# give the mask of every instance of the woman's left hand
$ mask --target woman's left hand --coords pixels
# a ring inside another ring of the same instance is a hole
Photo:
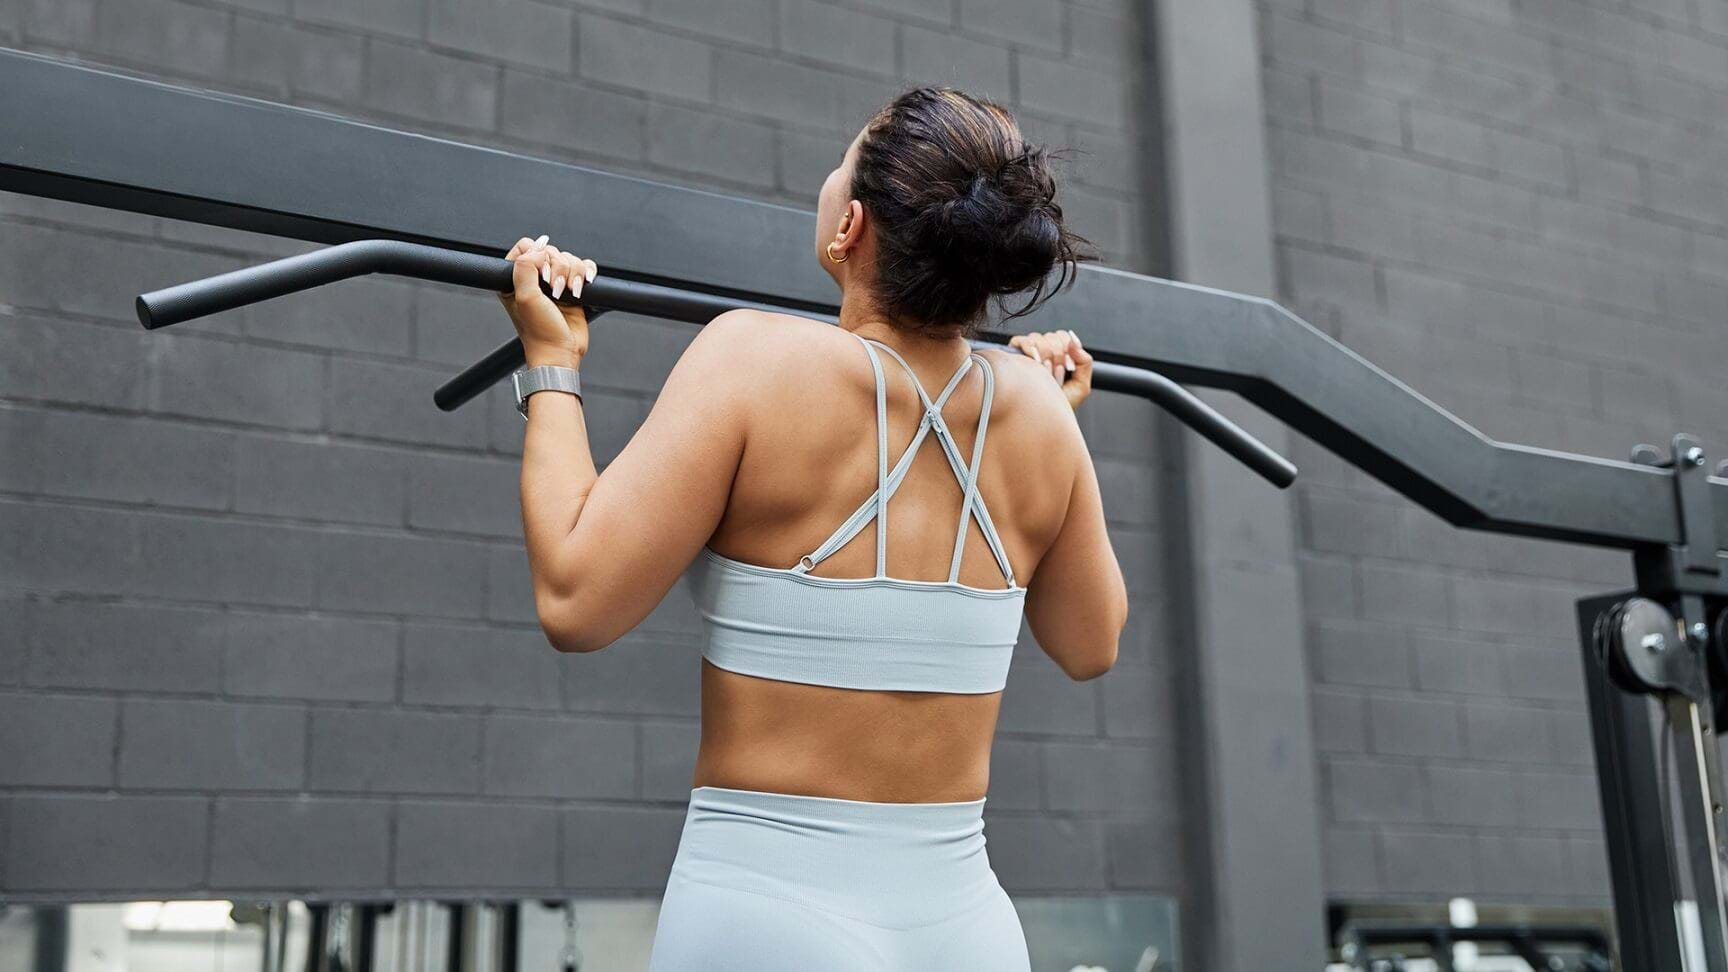
[[[1052,378],[1058,383],[1072,408],[1076,409],[1090,395],[1093,370],[1093,358],[1083,346],[1078,336],[1070,330],[1056,330],[1047,332],[1032,332],[1012,337],[1008,343],[1050,370]]]
[[[506,253],[506,258],[514,263],[513,290],[498,296],[510,317],[524,346],[528,365],[554,364],[576,367],[589,347],[588,319],[582,306],[554,300],[566,292],[579,297],[585,283],[593,280],[597,273],[596,263],[559,250],[543,235],[536,239],[522,238]],[[551,285],[552,297],[548,297],[541,289],[541,282]]]

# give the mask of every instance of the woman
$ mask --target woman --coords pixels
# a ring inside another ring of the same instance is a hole
[[[705,326],[676,365],[645,423],[602,477],[594,470],[578,394],[531,395],[520,488],[537,612],[550,643],[566,652],[598,651],[637,625],[685,572],[705,623],[701,740],[689,812],[659,917],[653,970],[1022,969],[1029,963],[1017,915],[987,863],[981,816],[999,697],[1023,614],[1042,649],[1073,679],[1092,679],[1112,667],[1127,609],[1122,577],[1107,536],[1095,474],[1073,411],[1090,391],[1091,357],[1070,331],[1016,336],[1012,352],[971,353],[965,337],[983,321],[990,299],[1031,292],[1013,317],[1053,294],[1075,270],[1083,240],[1064,229],[1047,160],[1002,108],[949,89],[918,88],[895,99],[861,130],[819,192],[816,255],[842,292],[839,327],[788,315],[737,309]],[[577,293],[597,268],[539,238],[512,247],[514,293],[501,295],[534,367],[578,369],[590,339],[583,312],[548,301],[539,286]]]

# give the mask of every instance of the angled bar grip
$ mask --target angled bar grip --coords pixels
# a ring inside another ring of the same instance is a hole
[[[1297,478],[1298,470],[1294,464],[1214,409],[1179,383],[1155,371],[1095,361],[1093,383],[1096,388],[1143,397],[1162,407],[1183,423],[1280,489],[1288,488]]]
[[[367,240],[346,243],[142,294],[136,299],[136,309],[142,326],[151,330],[355,277],[381,273],[498,292],[512,289],[512,263],[503,258],[392,240]],[[584,286],[584,304],[701,324],[726,310],[742,306],[769,306],[617,278],[600,277]],[[560,302],[578,303],[565,296]]]
[[[507,259],[394,240],[365,240],[346,243],[139,295],[135,306],[144,328],[156,329],[350,278],[381,273],[499,292],[511,289],[512,265]],[[1099,362],[1094,365],[1094,383],[1099,389],[1137,395],[1155,402],[1279,488],[1288,487],[1296,477],[1295,466],[1175,382],[1152,371]],[[585,286],[582,303],[597,313],[613,310],[702,325],[724,311],[742,307],[779,311],[786,308],[603,275]],[[440,408],[451,411],[503,378],[523,362],[520,341],[511,340],[439,388],[433,397]],[[560,302],[574,303],[567,295]]]

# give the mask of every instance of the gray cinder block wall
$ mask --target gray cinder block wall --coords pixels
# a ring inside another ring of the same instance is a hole
[[[595,656],[558,657],[536,633],[520,546],[515,474],[522,425],[501,392],[452,416],[431,408],[429,390],[500,340],[508,326],[491,298],[382,280],[353,283],[146,336],[130,316],[138,291],[301,250],[300,244],[4,194],[0,232],[0,890],[15,899],[287,894],[656,893],[671,859],[697,740],[695,617],[681,592],[625,641]],[[0,44],[377,121],[383,124],[805,207],[866,114],[910,81],[946,81],[1005,100],[1038,138],[1079,149],[1062,201],[1113,266],[1147,270],[1151,252],[1136,150],[1139,15],[1130,2],[615,0],[606,3],[275,0],[224,3],[187,0],[0,0]],[[1071,684],[1026,642],[1007,691],[989,801],[992,856],[1006,884],[1020,892],[1182,891],[1173,711],[1161,589],[1152,411],[1143,403],[1098,396],[1084,414],[1136,607],[1118,669],[1101,681]],[[690,330],[652,321],[607,319],[586,372],[591,429],[602,457],[613,456],[640,421]],[[548,213],[580,213],[581,199],[548,199]]]
[[[695,652],[689,607],[676,595],[636,636],[598,656],[564,659],[542,648],[532,625],[517,537],[513,471],[520,422],[498,396],[453,417],[429,409],[427,391],[498,338],[504,321],[486,298],[381,281],[358,283],[146,337],[128,317],[136,291],[298,250],[296,244],[14,196],[0,199],[0,888],[24,897],[578,889],[652,893],[669,856],[695,741]],[[1265,0],[1259,8],[1282,300],[1494,437],[1615,457],[1684,428],[1721,447],[1728,395],[1714,370],[1728,351],[1728,219],[1722,111],[1728,104],[1728,5],[1719,0]],[[176,2],[0,2],[0,44],[803,207],[858,122],[906,80],[947,80],[1006,99],[1040,138],[1083,148],[1064,201],[1117,267],[1152,267],[1135,144],[1136,4],[777,2],[700,3]],[[1602,904],[1604,861],[1572,630],[1571,599],[1628,581],[1622,556],[1457,532],[1298,439],[1301,562],[1330,895],[1347,900],[1438,897]],[[991,796],[992,855],[1014,890],[1181,889],[1169,648],[1164,644],[1152,413],[1141,404],[1099,395],[1085,418],[1137,606],[1122,665],[1103,681],[1073,686],[1028,648],[1011,681]],[[594,360],[591,422],[603,455],[617,452],[689,333],[673,325],[618,320]]]
[[[1728,229],[1728,3],[1711,0],[1261,0],[1261,29],[1282,297],[1294,309],[1494,438],[1623,459],[1640,440],[1662,446],[1680,429],[1701,435],[1718,459],[1728,444]],[[1470,894],[1487,900],[1605,904],[1606,864],[1571,606],[1576,597],[1630,584],[1629,557],[1573,547],[1460,533],[1310,446],[1297,456],[1306,477],[1298,490],[1316,741],[1321,752],[1328,892],[1337,898],[1370,900]]]

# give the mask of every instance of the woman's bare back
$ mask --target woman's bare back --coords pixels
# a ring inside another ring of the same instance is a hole
[[[862,691],[779,681],[732,673],[703,662],[702,739],[694,783],[705,785],[887,802],[940,802],[974,800],[984,795],[1000,694]],[[873,371],[859,342],[845,331],[802,318],[764,314],[762,342],[773,345],[775,366],[762,378],[760,406],[749,414],[746,444],[723,517],[708,546],[729,559],[775,567],[790,567],[826,537],[877,488],[877,440]],[[1067,404],[1046,371],[1016,352],[986,351],[997,380],[978,485],[1019,583],[1030,586],[1040,563],[1063,527],[1077,478],[1075,436]],[[962,491],[937,441],[924,441],[888,507],[887,575],[928,582],[946,580],[962,503]],[[957,342],[917,342],[884,330],[876,335],[904,355],[932,398],[965,358]],[[886,370],[890,464],[908,447],[924,409],[903,370],[892,366]],[[942,413],[964,456],[970,457],[982,401],[982,374],[974,367],[955,391]],[[976,522],[971,522],[960,570],[959,582],[979,588],[1003,589],[1005,580]],[[874,523],[812,572],[821,577],[868,577],[875,571]]]

